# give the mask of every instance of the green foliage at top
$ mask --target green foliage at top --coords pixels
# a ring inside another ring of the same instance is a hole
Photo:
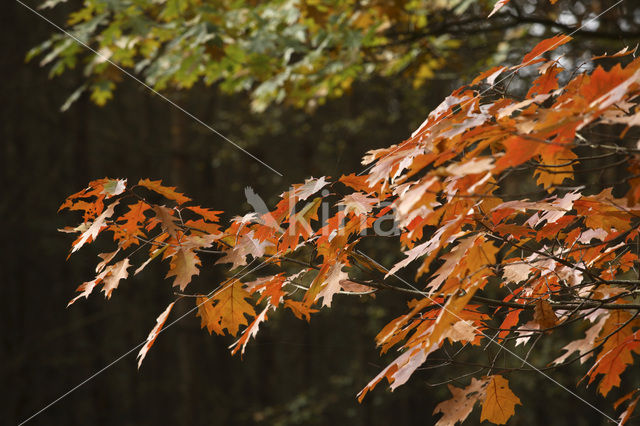
[[[375,75],[389,76],[396,75],[411,79],[416,87],[435,75],[458,49],[465,34],[451,35],[449,22],[460,22],[461,15],[470,13],[485,18],[494,2],[473,0],[380,0],[358,1],[324,0],[84,0],[83,5],[68,15],[66,24],[70,33],[100,53],[95,55],[63,34],[57,33],[31,51],[27,58],[42,56],[41,65],[50,65],[50,76],[57,76],[72,68],[81,66],[88,81],[68,101],[65,108],[85,90],[90,91],[92,100],[99,105],[106,103],[123,75],[108,60],[137,75],[156,90],[188,90],[200,81],[208,85],[217,84],[226,92],[247,91],[251,93],[253,110],[262,111],[272,102],[286,102],[299,107],[313,108],[328,98],[341,96],[356,80]],[[51,8],[67,0],[48,0],[40,7]]]

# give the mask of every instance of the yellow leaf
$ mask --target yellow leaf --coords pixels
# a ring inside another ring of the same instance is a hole
[[[519,398],[509,389],[507,380],[499,375],[490,376],[490,380],[486,389],[486,397],[482,405],[481,417],[481,421],[487,420],[495,424],[506,424],[507,420],[515,413],[515,405],[521,405]]]
[[[248,325],[246,314],[254,318],[256,315],[253,306],[244,299],[250,298],[250,294],[243,288],[243,284],[236,280],[232,283],[227,282],[222,285],[222,289],[209,298],[197,298],[198,310],[197,316],[201,317],[201,327],[207,327],[210,333],[214,331],[218,334],[222,334],[225,328],[232,335],[236,335],[240,325]]]

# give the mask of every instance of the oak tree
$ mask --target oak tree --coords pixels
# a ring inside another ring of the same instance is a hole
[[[566,70],[556,50],[571,41],[571,36],[557,35],[539,42],[518,64],[493,67],[450,94],[404,142],[368,152],[363,159],[364,170],[334,178],[310,178],[284,192],[272,210],[221,220],[222,212],[200,206],[175,188],[156,180],[98,179],[67,199],[60,208],[82,214],[81,224],[63,229],[76,235],[71,253],[100,238],[112,241],[113,250],[100,254],[95,277],[80,285],[70,305],[100,289],[109,299],[129,276],[141,273],[150,262],[163,262],[175,294],[159,317],[139,355],[140,366],[176,304],[189,304],[207,332],[232,336],[230,351],[241,356],[272,315],[284,310],[307,322],[321,309],[329,309],[344,297],[366,297],[373,304],[388,291],[407,295],[406,307],[398,307],[397,317],[380,330],[375,342],[383,353],[395,353],[395,358],[356,395],[360,401],[385,382],[392,390],[409,381],[419,368],[455,365],[466,372],[448,383],[452,398],[437,405],[438,425],[453,425],[468,418],[476,404],[481,407],[480,420],[504,425],[526,401],[511,391],[508,378],[528,370],[551,376],[556,368],[583,362],[589,370],[575,381],[606,397],[613,388],[622,386],[640,348],[638,245],[640,241],[640,151],[637,128],[640,124],[640,60],[630,48],[588,59],[588,65]],[[366,245],[382,238],[396,238],[403,257],[394,265],[383,265],[367,255]],[[204,266],[228,270],[228,279],[211,287],[207,293],[189,291]],[[623,425],[631,416],[640,395],[636,389],[614,403]],[[536,352],[539,342],[549,339],[565,339],[545,361]],[[506,357],[477,362],[488,345],[495,345]],[[535,74],[528,87],[509,87],[514,76]],[[515,179],[528,191],[519,193],[506,189]],[[380,224],[393,218],[393,233]]]

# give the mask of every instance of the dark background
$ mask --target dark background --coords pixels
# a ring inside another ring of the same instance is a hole
[[[250,185],[270,203],[291,184],[312,176],[336,176],[361,170],[360,159],[366,150],[390,145],[404,139],[459,82],[436,78],[418,90],[402,78],[374,79],[357,85],[350,93],[319,108],[314,114],[274,105],[261,115],[251,114],[246,95],[222,95],[214,88],[197,87],[186,93],[166,93],[171,98],[284,174],[277,176],[133,81],[122,82],[113,101],[100,108],[83,96],[65,114],[58,111],[68,96],[83,81],[80,72],[49,80],[47,70],[23,61],[27,50],[46,38],[55,29],[18,4],[8,1],[0,15],[1,46],[0,165],[2,236],[0,240],[1,378],[4,389],[0,417],[5,425],[21,422],[143,341],[174,294],[161,264],[123,282],[107,303],[99,293],[66,308],[78,284],[91,279],[100,246],[90,245],[68,259],[71,237],[55,230],[76,223],[78,217],[56,211],[66,196],[85,187],[89,180],[104,177],[127,177],[131,183],[145,176],[177,187],[202,205],[229,212],[229,217],[249,212],[242,190]],[[450,395],[444,386],[429,386],[450,377],[440,372],[420,371],[406,384],[391,394],[383,383],[359,405],[354,395],[391,359],[378,356],[373,337],[385,323],[403,310],[407,299],[394,295],[380,295],[375,300],[338,297],[332,309],[315,315],[310,323],[299,321],[287,312],[274,316],[249,346],[243,359],[231,356],[227,348],[234,339],[209,335],[191,314],[160,336],[138,372],[134,351],[33,419],[31,424],[368,424],[434,424],[433,407]],[[540,375],[524,373],[511,383],[522,402],[510,424],[605,424],[603,417]],[[586,371],[575,365],[575,369],[552,372],[554,378],[598,406],[611,405],[575,382]],[[214,259],[205,259],[196,287],[212,288],[223,279],[223,271],[212,267]],[[396,243],[372,247],[372,255],[385,263],[398,258]],[[625,45],[624,41],[588,41],[617,50]],[[193,307],[184,299],[173,313],[173,318]],[[63,22],[64,9],[46,13],[56,22]],[[481,53],[466,51],[469,64],[481,60]],[[551,346],[545,346],[541,356],[549,355]],[[477,411],[468,422],[479,422]]]

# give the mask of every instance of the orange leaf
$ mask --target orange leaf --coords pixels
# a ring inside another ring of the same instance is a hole
[[[562,45],[572,40],[572,37],[562,34],[560,34],[553,37],[544,40],[539,43],[526,55],[525,55],[521,64],[526,64],[528,63],[537,57]]]
[[[219,214],[224,213],[221,211],[215,211],[197,206],[186,207],[193,212],[201,216],[206,220],[212,222],[217,223],[219,219]]]
[[[198,316],[202,318],[201,327],[207,326],[209,332],[214,331],[218,334],[223,334],[223,330],[227,329],[228,333],[232,335],[236,335],[240,325],[248,325],[246,315],[253,317],[256,315],[252,305],[245,300],[251,296],[246,290],[245,291],[241,282],[235,280],[233,281],[224,283],[221,288],[211,298],[197,298],[198,310]]]
[[[312,309],[302,302],[288,299],[285,299],[284,302],[285,307],[289,308],[298,319],[304,319],[308,322],[310,319],[310,315],[319,311],[316,309]]]
[[[191,199],[175,191],[176,187],[169,187],[163,186],[161,180],[153,181],[149,179],[141,179],[138,183],[139,186],[142,186],[159,194],[168,199],[175,200],[178,204],[182,204],[192,200]]]
[[[216,334],[223,335],[224,333],[223,329],[220,326],[220,319],[215,309],[212,301],[210,298],[202,297],[198,297],[196,300],[196,304],[198,311],[196,316],[201,318],[201,328],[204,328],[206,326],[209,333],[215,332]]]
[[[532,98],[536,95],[547,94],[558,88],[558,80],[557,76],[562,69],[551,62],[551,65],[547,67],[548,62],[540,68],[544,71],[533,83],[526,96],[528,98]]]
[[[630,402],[625,411],[620,415],[619,420],[618,426],[624,426],[630,418],[633,413],[640,398],[640,396],[638,396]]]
[[[340,177],[339,181],[345,185],[350,187],[360,192],[369,193],[375,189],[367,183],[367,175],[358,176],[352,173],[352,174]]]
[[[472,81],[471,85],[475,85],[486,79],[488,84],[492,85],[497,77],[505,70],[505,66],[496,66],[480,74]]]
[[[519,399],[509,388],[508,381],[499,375],[494,375],[489,377],[489,382],[486,388],[486,397],[483,402],[481,414],[481,421],[487,420],[495,424],[506,424],[507,420],[515,413],[515,405],[522,405]]]
[[[589,380],[590,385],[598,375],[602,374],[603,377],[598,386],[599,391],[605,398],[611,389],[620,385],[620,376],[629,365],[633,364],[633,358],[631,352],[637,350],[640,343],[640,330],[627,337],[622,343],[603,354],[601,353],[596,362],[588,372]]]
[[[135,204],[128,206],[130,210],[118,219],[119,224],[111,228],[114,232],[114,239],[121,242],[122,248],[125,249],[133,244],[138,244],[138,240],[137,237],[144,237],[145,235],[142,231],[140,224],[145,222],[147,218],[144,213],[151,208],[148,204],[142,201],[139,201]]]

